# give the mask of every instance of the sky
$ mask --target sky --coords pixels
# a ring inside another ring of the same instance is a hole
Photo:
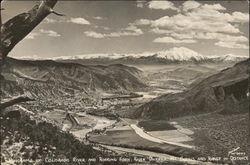
[[[71,56],[89,54],[106,53],[110,54],[115,53],[123,54],[130,53],[157,52],[182,47],[206,56],[231,54],[249,56],[249,6],[247,1],[196,1],[192,0],[186,1],[163,1],[58,1],[54,9],[57,12],[67,15],[63,17],[51,14],[41,23],[23,40],[8,54],[13,57],[31,57],[47,58],[63,56]],[[7,1],[5,0],[1,6],[6,9],[2,11],[2,18],[4,22],[16,15],[27,11],[33,7],[39,1]]]

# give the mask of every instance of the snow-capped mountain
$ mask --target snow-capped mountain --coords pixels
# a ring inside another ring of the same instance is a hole
[[[208,59],[205,56],[198,53],[190,49],[183,47],[181,47],[177,48],[175,47],[169,50],[157,52],[156,54],[158,58],[164,58],[169,60],[178,61],[191,61],[195,60],[198,61],[202,61]]]
[[[245,60],[250,57],[237,55],[231,54],[225,54],[227,55],[215,56],[210,56],[207,58],[214,60],[212,61],[223,62],[237,62]]]
[[[195,60],[199,61],[208,59],[206,57],[190,49],[183,47],[175,48],[177,47],[168,50],[156,52],[148,52],[138,53],[120,54],[116,53],[110,54],[89,54],[79,55],[68,57],[64,56],[53,58],[55,60],[64,60],[71,59],[69,60],[78,59],[89,59],[87,60],[94,59],[113,59],[111,60],[120,59],[125,59],[132,58],[136,59],[152,57],[162,59],[174,61],[191,61]]]
[[[185,47],[175,47],[170,49],[162,51],[154,52],[132,53],[124,54],[113,53],[113,54],[104,53],[94,54],[86,54],[71,56],[62,56],[51,58],[45,58],[48,59],[58,61],[70,61],[77,62],[83,64],[111,64],[115,63],[128,64],[167,64],[171,63],[192,62],[198,63],[211,62],[226,62],[235,63],[244,60],[248,58],[247,56],[242,56],[230,54],[224,55],[220,55],[206,56]],[[37,60],[41,60],[41,58],[36,58],[32,57],[30,58],[23,58],[21,59]]]

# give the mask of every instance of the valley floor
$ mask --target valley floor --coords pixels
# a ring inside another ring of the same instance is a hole
[[[210,113],[193,116],[189,116],[173,119],[169,123],[177,129],[175,130],[145,131],[137,125],[138,120],[125,119],[117,120],[109,120],[104,117],[92,116],[84,112],[82,113],[71,113],[79,123],[70,131],[78,138],[113,151],[119,153],[129,153],[133,155],[140,155],[149,158],[150,156],[157,158],[159,162],[169,162],[193,164],[220,164],[224,159],[229,163],[232,155],[228,155],[230,150],[231,151],[240,146],[240,152],[247,154],[247,136],[246,138],[248,127],[248,114],[222,115],[218,113]],[[72,123],[65,118],[65,111],[61,110],[50,111],[40,115],[40,117],[44,117],[48,122],[52,121],[59,126],[62,126],[67,123],[71,129]],[[172,131],[178,131],[187,136],[183,139],[176,139],[176,134]],[[28,109],[18,106],[27,113],[31,113]],[[243,164],[247,162],[243,160],[239,161],[235,161],[239,164]],[[195,150],[193,150],[190,146],[195,146]],[[200,159],[200,161],[194,160],[193,158]],[[179,158],[183,156],[187,158]],[[218,157],[218,161],[214,159]],[[175,142],[170,139],[175,139]],[[188,137],[189,139],[184,139]]]
[[[247,113],[243,114],[223,115],[217,112],[176,118],[169,121],[152,121],[144,119],[131,119],[127,118],[135,108],[151,99],[166,93],[176,93],[188,88],[195,81],[200,81],[200,79],[217,72],[210,68],[202,66],[195,68],[184,66],[188,68],[181,67],[177,69],[171,67],[167,70],[161,69],[158,75],[158,70],[148,73],[150,80],[147,82],[152,86],[149,90],[141,91],[137,91],[131,94],[126,93],[124,98],[124,94],[118,93],[95,91],[93,96],[83,96],[80,92],[73,95],[66,95],[61,98],[57,98],[49,97],[43,100],[42,99],[31,103],[25,103],[17,106],[17,108],[32,116],[32,118],[41,120],[54,125],[64,132],[70,133],[80,141],[98,148],[104,147],[108,150],[117,154],[124,154],[139,155],[147,160],[153,157],[161,160],[157,163],[167,162],[181,164],[197,164],[201,165],[227,163],[245,164],[246,160],[237,161],[233,160],[235,152],[233,150],[237,149],[237,151],[243,153],[242,160],[248,153],[247,149],[250,148],[247,138],[248,132],[248,123],[249,119]],[[144,96],[133,98],[136,94]],[[203,69],[201,73],[196,70]],[[190,75],[193,75],[193,79],[190,79]],[[187,76],[182,72],[186,71]],[[168,75],[164,77],[161,75]],[[127,95],[131,96],[129,99]]]

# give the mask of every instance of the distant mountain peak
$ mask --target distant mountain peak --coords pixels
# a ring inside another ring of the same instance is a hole
[[[219,55],[221,56],[216,55],[214,56],[210,56],[209,59],[211,59],[223,62],[237,62],[245,60],[249,58],[250,57],[240,55],[230,54],[226,54],[224,55]]]
[[[116,53],[104,53],[90,54],[86,54],[70,56],[62,56],[49,58],[45,58],[47,59],[59,61],[67,61],[67,60],[71,61],[78,60],[89,63],[98,64],[102,62],[105,63],[110,64],[114,63],[135,64],[157,64],[159,63],[164,64],[178,62],[238,62],[247,59],[248,57],[246,56],[230,54],[222,55],[217,55],[207,56],[185,47],[174,47],[169,49],[161,51],[155,52],[131,53],[127,53],[122,54]],[[36,60],[40,60],[43,58],[39,57],[35,58],[34,56],[29,58],[25,57],[24,57],[20,59]]]
[[[192,60],[191,61],[195,59],[196,60],[205,60],[206,58],[205,56],[198,53],[190,49],[183,47],[174,47],[169,50],[163,51],[158,52],[158,57],[162,57],[170,60],[181,61],[188,61]]]

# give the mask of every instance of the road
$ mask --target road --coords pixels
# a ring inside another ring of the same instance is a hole
[[[79,121],[73,116],[71,114],[67,113],[66,116],[66,118],[70,121],[72,125],[70,129],[68,130],[70,130],[77,126],[78,124],[79,126]]]
[[[165,144],[163,143],[170,144],[186,148],[194,148],[193,146],[180,143],[174,142],[170,142],[166,140],[163,140],[148,134],[142,129],[135,125],[136,124],[131,124],[130,126],[136,133],[137,134],[141,137],[147,140],[152,141],[158,143]]]
[[[158,138],[151,135],[147,133],[142,129],[135,124],[131,124],[127,121],[125,119],[119,118],[123,121],[129,125],[136,133],[136,134],[145,139],[153,142],[164,144],[164,143],[167,144],[175,145],[181,147],[188,148],[192,148],[193,150],[194,146],[184,144],[175,142],[172,142]]]
[[[30,111],[23,107],[19,105],[15,105],[24,111],[25,112],[29,114],[34,115],[35,113],[31,111]]]
[[[213,165],[213,163],[207,162],[203,162],[195,160],[190,159],[186,159],[169,155],[167,154],[160,153],[144,150],[140,150],[128,148],[119,147],[106,145],[100,145],[110,150],[118,152],[122,152],[131,153],[144,156],[158,158],[164,162],[178,162],[187,164],[191,164],[208,165]],[[131,128],[133,128],[138,135],[144,138],[150,139],[151,141],[166,142],[164,141],[158,141],[161,139],[158,139],[149,135],[142,130],[142,129],[138,127],[134,124],[130,124]],[[70,121],[71,121],[73,125],[78,125],[79,123],[77,119],[73,116],[69,114],[68,117]],[[18,107],[25,111],[32,112],[26,109],[21,106]],[[128,123],[126,120],[122,119],[124,121]]]

